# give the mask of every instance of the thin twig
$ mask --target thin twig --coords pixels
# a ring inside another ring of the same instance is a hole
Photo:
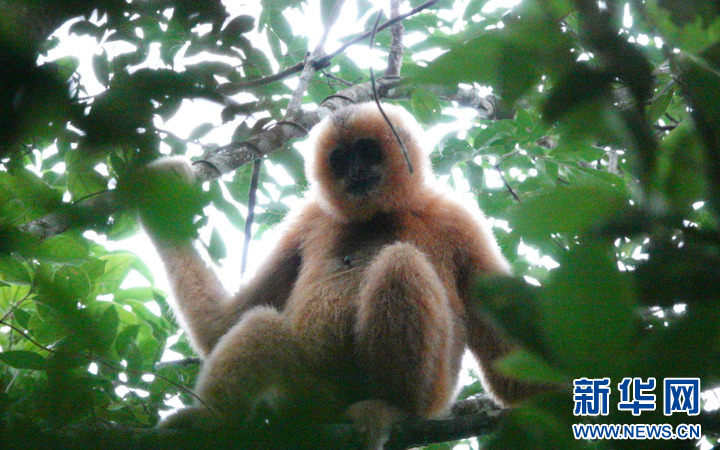
[[[306,62],[302,61],[278,73],[264,77],[242,82],[232,83],[227,83],[218,87],[218,92],[225,95],[234,95],[246,88],[257,87],[274,82],[283,80],[302,71],[306,67]],[[325,64],[335,57],[342,53],[348,48],[363,41],[372,35],[372,31],[367,31],[350,40],[334,51],[324,56],[318,61],[316,61],[316,69],[322,68],[321,65]],[[381,31],[391,26],[436,4],[440,0],[429,0],[406,13],[390,19],[378,27],[377,32]]]
[[[344,0],[340,0],[334,4],[333,9],[327,19],[323,33],[313,52],[305,58],[304,66],[297,85],[289,101],[283,119],[279,122],[291,124],[300,128],[305,132],[308,130],[298,123],[295,119],[300,113],[303,98],[307,90],[310,80],[321,67],[317,63],[324,55],[324,47],[328,36],[340,13]],[[254,211],[262,160],[254,159],[253,169],[248,201],[248,213],[245,226],[245,240],[243,250],[241,266],[241,275],[245,272],[254,219]]]
[[[517,202],[520,203],[522,202],[521,198],[520,198],[510,185],[507,180],[498,164],[495,164],[494,167],[500,176],[505,186],[510,193]]]
[[[253,163],[252,175],[248,197],[248,211],[245,224],[244,237],[244,243],[241,264],[241,277],[245,273],[247,266],[247,260],[252,233],[252,226],[254,222],[256,201],[260,175],[262,168],[262,159],[256,159]]]
[[[11,307],[1,319],[0,317],[0,322],[3,322],[14,313],[14,312],[21,304],[25,302],[33,292],[33,288],[30,288],[28,292],[18,301],[13,305]]]
[[[376,86],[373,68],[370,64],[369,70],[372,88],[373,98],[381,114],[393,133],[400,147],[408,167],[409,172],[413,174],[413,167],[409,157],[408,151],[403,142],[389,118],[384,111],[379,100],[378,92]],[[374,24],[373,31],[370,42],[370,49],[372,53],[375,35],[377,31],[379,21],[382,16],[382,10],[379,12]]]
[[[330,82],[331,81],[336,81],[342,84],[346,87],[348,87],[352,86],[357,82],[361,79],[359,79],[354,81],[350,81],[343,79],[328,72],[323,70],[322,72],[323,76],[325,76],[328,81],[328,85],[332,90],[333,87]]]
[[[429,0],[406,13],[390,19],[377,27],[377,30],[365,32],[352,39],[341,46],[336,50],[328,54],[324,59],[331,59],[345,51],[349,47],[358,43],[391,26],[396,23],[401,21],[436,4],[440,0]]]
[[[165,361],[159,362],[154,365],[155,370],[158,371],[166,367],[186,367],[203,364],[201,358],[195,357],[189,357],[184,359],[169,361]]]
[[[15,331],[33,344],[39,348],[47,351],[51,353],[57,353],[57,350],[47,347],[39,343],[29,336],[22,330],[16,327],[10,323],[0,319],[0,324],[8,327]],[[81,355],[84,356],[86,355]]]
[[[344,0],[341,0],[335,3],[320,40],[312,53],[306,58],[304,66],[299,78],[297,86],[293,92],[288,104],[283,120],[296,122],[296,116],[300,113],[303,98],[306,92],[311,79],[318,70],[324,68],[324,65],[319,63],[325,56],[324,46],[330,31],[338,17]]]
[[[305,61],[299,62],[278,73],[264,77],[242,82],[230,83],[223,84],[218,87],[218,92],[224,95],[234,95],[240,92],[244,89],[261,86],[285,79],[301,71],[305,65]]]

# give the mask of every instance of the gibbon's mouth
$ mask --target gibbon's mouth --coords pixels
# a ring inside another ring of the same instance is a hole
[[[371,192],[377,188],[379,184],[381,176],[378,175],[370,176],[352,179],[348,179],[346,183],[346,188],[347,192],[351,194],[356,196],[365,195]]]

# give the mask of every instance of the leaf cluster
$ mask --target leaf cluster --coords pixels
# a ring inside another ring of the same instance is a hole
[[[717,42],[720,11],[702,2],[690,2],[678,11],[663,2],[606,2],[606,8],[584,1],[525,2],[503,17],[504,27],[470,26],[442,56],[413,73],[413,83],[477,83],[489,85],[515,112],[514,118],[484,122],[463,134],[446,136],[433,162],[452,181],[468,180],[486,214],[504,222],[497,230],[503,247],[522,279],[480,279],[475,291],[479,309],[492,316],[525,349],[503,360],[500,368],[517,378],[559,387],[557,391],[538,398],[512,412],[493,442],[499,448],[519,447],[529,442],[551,448],[588,446],[571,438],[570,425],[584,420],[572,415],[572,379],[610,377],[613,384],[611,415],[594,419],[603,423],[679,423],[693,419],[663,416],[659,409],[636,417],[617,411],[617,384],[625,377],[699,377],[706,389],[718,385],[719,318],[716,312],[720,261],[717,194],[720,187],[716,171],[719,117]],[[633,26],[622,26],[625,7],[633,16]],[[533,259],[517,253],[522,247],[526,256],[537,250]],[[659,406],[663,395],[656,391]]]
[[[407,98],[398,101],[427,126],[455,124],[457,120],[446,94],[462,87],[488,87],[499,100],[493,115],[443,137],[431,156],[436,173],[453,188],[468,191],[490,220],[517,278],[478,280],[474,292],[477,305],[525,348],[500,363],[511,376],[560,387],[512,411],[489,444],[500,448],[601,446],[571,439],[573,378],[609,376],[615,384],[623,377],[700,377],[704,389],[718,385],[719,319],[716,310],[720,272],[720,116],[720,11],[708,2],[631,1],[525,0],[512,9],[484,10],[485,0],[470,0],[459,14],[447,0],[402,22],[412,43],[404,47],[402,76]],[[75,55],[37,64],[38,59],[59,43],[53,38],[30,49],[20,43],[14,22],[0,18],[0,241],[0,405],[4,415],[56,425],[103,419],[131,425],[153,425],[173,395],[188,403],[198,365],[157,364],[168,345],[182,356],[193,355],[184,337],[179,337],[163,295],[153,287],[150,271],[134,254],[109,250],[88,228],[115,240],[138,232],[135,213],[127,210],[108,217],[81,218],[73,204],[112,191],[126,204],[154,211],[147,226],[168,229],[171,237],[188,237],[207,222],[202,208],[209,202],[239,229],[244,228],[251,174],[249,165],[197,192],[172,179],[147,179],[139,169],[161,154],[196,155],[217,144],[216,129],[227,128],[233,142],[242,142],[281,118],[292,91],[279,75],[303,61],[311,44],[290,19],[306,12],[306,1],[262,0],[257,14],[230,17],[221,1],[158,0],[123,2],[68,2],[65,9],[40,0],[29,3],[59,20],[82,14],[69,28],[71,35],[88,37],[98,44],[88,72]],[[269,155],[259,179],[256,237],[280,220],[307,185],[300,152],[290,147]],[[340,53],[314,75],[302,103],[310,109],[348,85],[367,80],[367,63]],[[40,242],[22,228],[38,218],[67,212],[76,229]],[[198,117],[183,137],[168,130],[168,124],[182,108],[204,102],[217,105],[217,117]],[[665,423],[688,419],[644,412],[640,418],[618,412],[613,403],[610,416],[596,419],[609,423]],[[372,2],[357,0],[354,19],[370,27]],[[217,229],[207,245],[214,260],[229,253]],[[146,286],[127,288],[122,282],[135,271],[147,280]],[[377,55],[390,46],[390,34],[376,35]],[[322,1],[323,23],[328,23],[334,2]],[[461,393],[468,397],[481,391],[478,379]]]

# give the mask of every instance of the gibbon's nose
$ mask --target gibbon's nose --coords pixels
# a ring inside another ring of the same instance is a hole
[[[365,167],[355,165],[351,165],[347,178],[347,188],[350,193],[360,195],[365,194],[374,188],[380,182],[380,176],[374,171]]]

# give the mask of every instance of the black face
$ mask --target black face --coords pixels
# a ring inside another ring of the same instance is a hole
[[[381,168],[383,157],[382,150],[376,140],[368,139],[360,139],[348,146],[339,147],[330,152],[329,161],[333,176],[343,182],[348,192],[352,194],[360,195],[368,193],[381,181]]]

